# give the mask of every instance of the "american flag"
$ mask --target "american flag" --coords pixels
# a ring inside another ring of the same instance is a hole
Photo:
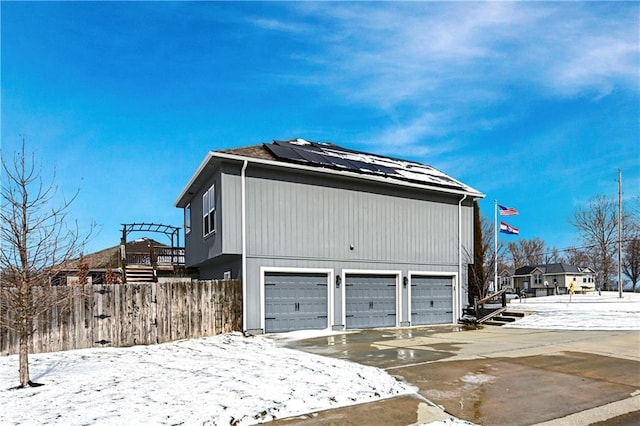
[[[499,209],[500,216],[509,216],[518,215],[518,211],[515,208],[502,206],[503,205],[498,205]]]

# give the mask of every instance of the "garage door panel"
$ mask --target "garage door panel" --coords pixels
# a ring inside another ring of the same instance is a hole
[[[306,329],[322,329],[327,327],[328,314],[327,274],[306,273],[286,273],[270,272],[265,274],[265,332],[281,332]]]
[[[345,278],[346,304],[346,328],[360,328],[391,327],[396,325],[396,283],[397,279],[395,275],[353,274],[347,274]]]
[[[412,325],[446,324],[453,322],[453,311],[452,307],[453,297],[453,281],[452,277],[427,276],[412,276],[411,281],[411,321]]]

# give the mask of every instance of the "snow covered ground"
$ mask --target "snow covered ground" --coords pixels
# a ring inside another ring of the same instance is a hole
[[[533,313],[524,318],[504,327],[521,328],[580,330],[640,330],[640,293],[623,293],[623,298],[619,298],[618,292],[602,292],[600,296],[596,293],[567,295],[530,298],[522,300],[514,299],[509,304],[509,308],[516,310],[524,310]]]
[[[62,424],[66,425],[165,424],[205,425],[253,424],[295,415],[371,401],[416,392],[416,388],[398,381],[380,369],[284,348],[277,344],[277,340],[303,338],[325,333],[302,332],[270,337],[244,337],[238,333],[151,346],[94,349],[30,355],[31,380],[46,386],[21,390],[10,390],[17,382],[17,356],[0,357],[0,424],[23,425]],[[603,330],[640,329],[640,294],[624,293],[624,299],[619,299],[617,293],[602,293],[602,297],[595,294],[568,296],[556,296],[513,301],[511,307],[534,312],[510,326],[529,328]],[[468,422],[451,419],[434,425],[464,425]]]
[[[0,358],[0,424],[102,424],[142,424],[245,425],[335,407],[350,405],[415,392],[415,388],[397,380],[381,370],[341,360],[314,355],[277,346],[271,339],[263,337],[244,337],[240,334],[228,334],[215,337],[150,346],[94,349],[31,355],[31,380],[47,385],[23,390],[8,390],[17,380],[17,356]]]

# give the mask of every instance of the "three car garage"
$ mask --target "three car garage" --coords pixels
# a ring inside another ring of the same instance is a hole
[[[264,332],[272,333],[312,329],[340,328],[353,329],[387,327],[395,327],[401,324],[418,325],[444,324],[453,323],[453,288],[455,276],[409,274],[405,279],[400,272],[359,271],[355,272],[344,271],[336,276],[329,270],[293,271],[263,270],[263,282]],[[401,301],[404,296],[411,302],[405,308],[408,312],[403,314]],[[331,321],[334,311],[336,311],[335,321]]]

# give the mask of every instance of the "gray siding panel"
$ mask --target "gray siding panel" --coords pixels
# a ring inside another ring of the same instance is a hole
[[[437,263],[457,263],[457,244],[458,200],[454,197],[444,197],[407,190],[402,192],[344,182],[324,177],[323,186],[316,185],[308,176],[296,176],[290,181],[285,181],[274,172],[274,179],[256,177],[254,170],[247,179],[247,213],[248,255],[324,259],[345,259],[369,261],[390,260],[421,263],[426,260]],[[269,176],[265,170],[260,174]]]
[[[241,207],[242,203],[241,196],[241,177],[234,168],[227,164],[223,164],[223,168],[224,172],[221,177],[220,193],[222,202],[220,228],[222,239],[222,245],[221,249],[224,254],[241,254],[242,246],[241,229],[242,219],[242,212]]]

